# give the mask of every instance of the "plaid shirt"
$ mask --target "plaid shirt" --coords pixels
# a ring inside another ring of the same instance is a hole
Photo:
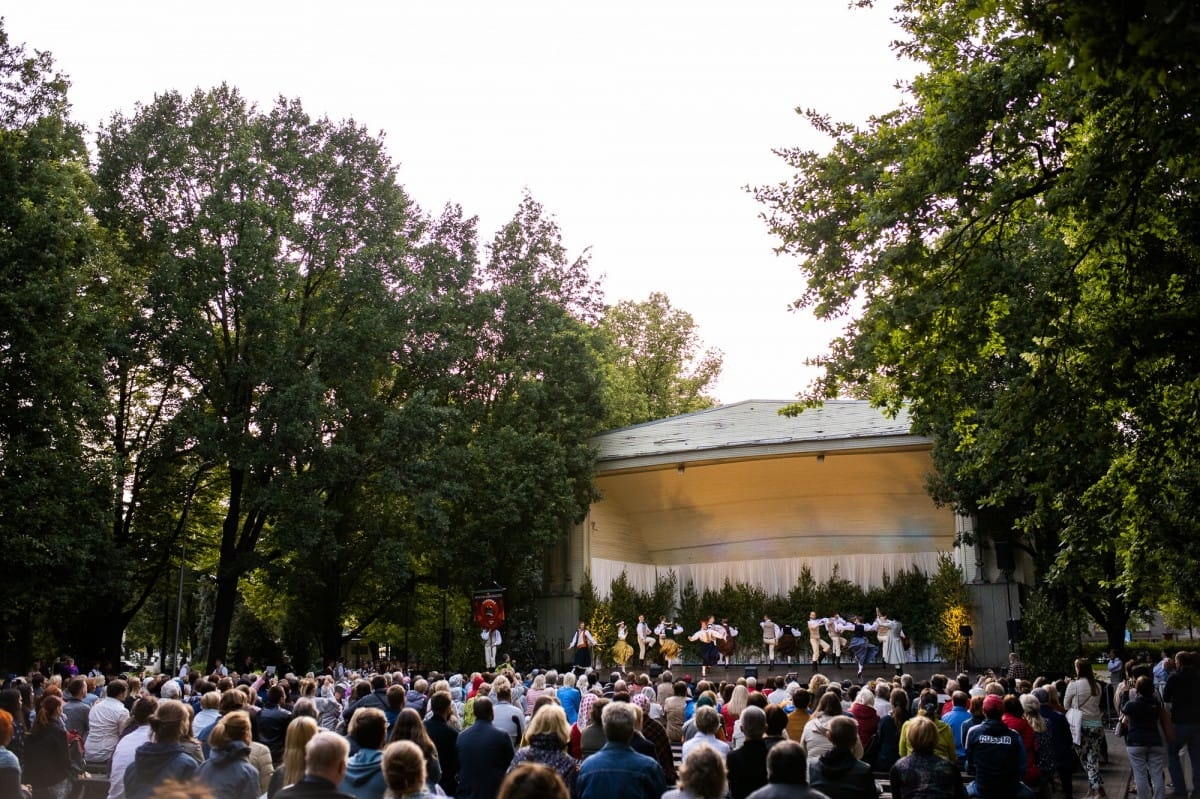
[[[671,745],[664,725],[660,722],[643,714],[643,725],[641,731],[644,737],[654,745],[657,759],[663,772],[667,785],[673,785],[677,778]]]

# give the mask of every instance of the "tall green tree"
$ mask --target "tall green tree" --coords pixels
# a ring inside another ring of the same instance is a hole
[[[601,321],[606,343],[605,358],[607,370],[610,411],[606,426],[612,428],[673,416],[712,407],[718,403],[706,392],[720,375],[723,355],[715,348],[701,350],[701,340],[693,317],[684,310],[673,307],[666,293],[654,292],[643,302],[626,300],[607,307]]]
[[[116,115],[99,136],[100,217],[129,243],[130,256],[146,266],[146,308],[158,363],[185,378],[182,400],[170,421],[176,446],[217,469],[224,485],[209,658],[225,658],[240,578],[259,564],[278,518],[321,514],[321,497],[303,489],[313,454],[344,431],[364,385],[383,378],[397,343],[393,330],[396,289],[404,285],[413,214],[380,142],[357,125],[310,118],[295,101],[282,100],[262,112],[226,85],[186,97],[171,91],[127,117]],[[326,486],[340,477],[326,472]]]
[[[1198,604],[1196,464],[1200,386],[1196,342],[1200,309],[1199,130],[1195,124],[1200,76],[1195,39],[1197,11],[1186,4],[1080,4],[1001,2],[900,2],[896,13],[907,35],[897,50],[921,66],[902,105],[859,126],[834,122],[812,111],[806,118],[833,141],[829,152],[784,151],[796,178],[757,192],[782,251],[797,256],[808,287],[799,302],[827,319],[860,308],[833,347],[813,400],[874,384],[877,400],[892,410],[909,401],[916,431],[935,437],[933,498],[979,516],[984,534],[1012,539],[1106,630],[1111,644],[1120,646],[1130,613],[1154,603],[1168,584]]]
[[[455,400],[464,420],[457,437],[446,440],[447,450],[459,459],[441,487],[448,499],[444,534],[430,550],[431,561],[448,568],[458,586],[490,587],[494,582],[510,590],[509,639],[533,630],[534,598],[542,586],[543,555],[564,538],[571,524],[580,520],[596,495],[591,473],[595,454],[588,440],[602,429],[605,409],[596,323],[602,306],[599,288],[588,274],[586,257],[570,257],[557,224],[532,197],[524,196],[513,218],[494,235],[480,270],[480,289],[472,311],[475,322],[468,333],[477,349],[461,371],[465,381]]]
[[[77,642],[66,610],[88,602],[90,564],[103,554],[102,537],[107,499],[104,464],[89,447],[90,437],[103,427],[104,407],[102,399],[103,335],[93,303],[100,235],[87,207],[94,192],[82,130],[69,119],[68,81],[55,70],[51,57],[13,43],[0,23],[0,536],[10,556],[0,586],[0,661],[12,668],[26,669],[33,655],[35,630],[52,637],[38,644],[72,646]]]

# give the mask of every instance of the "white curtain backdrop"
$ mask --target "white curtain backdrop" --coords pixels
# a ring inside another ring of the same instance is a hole
[[[691,581],[700,592],[710,589],[719,590],[727,577],[734,584],[742,583],[760,587],[770,596],[784,596],[797,584],[803,567],[807,566],[817,584],[823,584],[832,576],[836,565],[838,575],[866,590],[882,584],[884,574],[894,575],[903,570],[916,568],[928,575],[936,573],[939,552],[803,557],[669,565],[642,564],[598,558],[591,558],[591,580],[599,598],[608,598],[610,584],[624,572],[630,585],[640,592],[653,592],[658,576],[674,571],[680,588]]]

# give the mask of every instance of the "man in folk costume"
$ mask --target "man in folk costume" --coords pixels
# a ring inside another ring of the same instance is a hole
[[[639,661],[642,665],[646,665],[646,650],[657,642],[651,635],[651,629],[643,614],[639,614],[636,629],[636,633],[639,651],[638,655]]]
[[[567,648],[574,649],[573,665],[584,669],[591,668],[593,649],[598,642],[587,628],[584,620],[580,622]]]
[[[816,674],[822,654],[830,650],[830,644],[822,639],[821,631],[828,619],[818,618],[815,611],[810,611],[809,618],[807,624],[812,654],[812,670]]]
[[[851,630],[853,626],[842,619],[836,611],[832,616],[826,619],[826,628],[829,634],[834,665],[839,668],[843,649],[847,646],[847,639],[843,637],[841,633]]]
[[[769,665],[773,669],[775,657],[775,649],[780,633],[780,629],[778,625],[770,619],[768,614],[764,614],[759,626],[762,630],[763,643],[767,650],[767,654]]]
[[[496,655],[499,646],[502,642],[502,637],[498,628],[482,630],[480,636],[483,642],[485,661],[485,667],[490,670],[496,668]]]

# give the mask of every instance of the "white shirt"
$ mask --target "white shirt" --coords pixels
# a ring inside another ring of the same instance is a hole
[[[124,775],[129,765],[133,763],[136,750],[141,744],[149,742],[151,730],[149,724],[143,724],[135,729],[119,741],[114,751],[112,761],[109,778],[109,788],[107,799],[124,799]]]
[[[570,643],[570,647],[574,648],[584,645],[585,643],[589,646],[595,646],[596,640],[588,630],[577,630],[576,631]]]
[[[89,730],[85,743],[85,758],[91,762],[105,762],[112,756],[121,734],[130,714],[122,701],[107,696],[94,704],[89,712],[88,722]]]
[[[768,641],[778,639],[780,632],[779,626],[772,621],[769,620],[765,620],[759,623],[763,631],[763,640]]]
[[[645,639],[650,633],[650,627],[644,620],[640,620],[637,624],[636,632],[639,640]]]
[[[489,630],[483,630],[480,635],[481,639],[487,644],[494,646],[498,646],[502,641],[502,637],[498,629]]]
[[[810,619],[806,622],[809,630],[810,638],[819,638],[821,629],[828,619],[821,618],[817,619]]]
[[[692,749],[701,744],[706,744],[712,747],[720,753],[723,757],[729,753],[730,748],[727,743],[718,739],[714,736],[697,732],[697,733],[683,743],[681,753],[684,760]]]

